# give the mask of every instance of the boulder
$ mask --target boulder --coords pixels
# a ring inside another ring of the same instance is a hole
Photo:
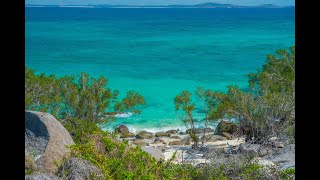
[[[257,144],[241,143],[239,146],[239,152],[243,154],[247,155],[251,157],[254,157],[259,155],[260,146],[261,145]]]
[[[135,137],[135,134],[134,134],[130,132],[126,133],[122,133],[120,137],[121,138],[130,138]]]
[[[63,164],[59,169],[58,172],[58,176],[64,179],[80,180],[87,179],[91,179],[102,180],[104,177],[104,175],[101,170],[91,163],[90,161],[78,158],[71,158]]]
[[[140,132],[136,135],[137,140],[138,139],[150,139],[154,137],[154,136],[151,132],[143,131],[142,131]]]
[[[153,143],[156,144],[162,143],[164,141],[158,137],[156,137]]]
[[[181,139],[181,137],[179,136],[172,136],[169,138],[176,139]]]
[[[222,132],[221,135],[229,140],[232,139],[232,135],[226,132]]]
[[[170,133],[160,132],[158,132],[154,135],[157,137],[170,137]]]
[[[170,147],[172,145],[183,145],[183,144],[180,140],[176,140],[169,143]]]
[[[235,124],[231,122],[223,121],[222,119],[218,125],[215,131],[215,134],[220,135],[223,133],[221,132],[226,132],[230,134],[233,134],[237,129],[239,127]]]
[[[213,132],[214,132],[214,130],[210,128],[196,128],[194,129],[196,134],[200,134],[204,132],[204,129],[206,133]],[[192,129],[187,129],[186,132],[188,134],[190,134],[191,130]]]
[[[62,124],[58,121],[51,115],[47,113],[31,111],[25,111],[25,153],[32,158],[36,165],[38,170],[45,173],[54,173],[57,169],[57,162],[59,162],[64,158],[68,157],[70,151],[67,146],[73,145],[74,142],[68,131],[64,128]]]
[[[63,180],[57,176],[53,174],[45,173],[40,173],[38,174],[33,174],[25,176],[25,180]]]
[[[183,145],[190,145],[192,142],[192,138],[190,137],[189,137],[182,139],[181,142]]]
[[[227,138],[223,137],[223,136],[211,134],[208,134],[203,137],[206,143],[207,142],[213,142],[227,140]]]
[[[142,140],[137,139],[132,142],[132,143],[139,146],[147,146],[148,144],[148,143]]]
[[[165,157],[161,150],[156,148],[150,147],[141,147],[142,150],[148,153],[156,159],[156,160],[165,159]]]
[[[178,131],[176,130],[169,130],[164,133],[177,134]]]
[[[116,127],[115,131],[121,134],[124,134],[129,133],[129,130],[127,126],[124,125],[120,125]]]

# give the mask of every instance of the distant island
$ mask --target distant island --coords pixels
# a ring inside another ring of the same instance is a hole
[[[192,5],[141,5],[114,5],[104,4],[90,5],[92,4],[86,5],[44,5],[30,4],[26,4],[26,7],[74,7],[93,8],[282,8],[295,7],[293,6],[279,6],[272,4],[265,4],[254,6],[247,6],[239,5],[227,4],[213,3],[207,2],[209,3],[204,3]]]

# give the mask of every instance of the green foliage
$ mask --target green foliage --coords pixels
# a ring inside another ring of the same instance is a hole
[[[25,105],[26,109],[51,113],[55,116],[61,119],[68,119],[72,118],[83,119],[98,122],[112,120],[112,116],[108,116],[108,110],[115,109],[121,111],[130,111],[140,113],[140,110],[136,109],[139,106],[145,104],[143,97],[136,92],[132,91],[128,92],[126,97],[119,101],[118,100],[119,91],[107,88],[107,79],[103,77],[95,78],[89,77],[87,74],[83,73],[78,77],[72,76],[65,76],[58,78],[53,75],[47,76],[44,74],[36,75],[34,71],[26,67],[25,72]]]
[[[289,168],[284,170],[283,170],[279,172],[280,174],[281,179],[286,180],[292,180],[293,178],[294,176],[295,178],[295,168]]]
[[[295,47],[291,47],[289,53],[287,50],[283,49],[278,50],[274,55],[267,55],[266,63],[263,65],[262,69],[258,69],[256,73],[249,74],[249,87],[252,89],[248,92],[241,91],[239,87],[235,86],[228,86],[228,90],[226,93],[220,92],[216,92],[209,90],[205,90],[201,88],[196,92],[197,96],[201,98],[207,112],[206,119],[215,121],[216,120],[224,118],[232,118],[237,117],[240,121],[239,128],[237,132],[240,135],[247,135],[247,140],[262,141],[266,141],[271,137],[287,136],[294,143],[295,123]],[[189,93],[184,100],[188,100],[188,97],[192,95]],[[188,105],[187,107],[183,110],[188,110]]]
[[[122,142],[115,140],[112,134],[108,132],[99,131],[97,126],[92,122],[88,122],[86,125],[78,124],[75,126],[66,126],[67,129],[72,132],[78,132],[72,134],[76,144],[71,147],[71,156],[88,160],[101,169],[107,179],[164,179],[173,180],[178,179],[187,180],[191,179],[195,180],[199,179],[206,180],[216,180],[241,179],[264,179],[267,175],[262,173],[258,170],[262,167],[246,162],[240,162],[236,165],[233,164],[223,165],[216,167],[208,164],[204,166],[196,167],[189,164],[176,164],[172,163],[173,158],[166,162],[162,160],[158,161],[147,153],[141,150],[139,146],[134,147],[129,145],[127,140]],[[274,170],[281,177],[289,177],[290,172]],[[85,122],[83,121],[74,119],[71,121],[80,122]],[[76,127],[80,130],[75,130]]]
[[[119,142],[114,139],[110,133],[106,132],[102,132],[94,131],[91,135],[83,137],[81,141],[82,143],[78,143],[71,147],[71,153],[73,157],[77,157],[85,159],[90,161],[102,170],[107,178],[108,179],[190,179],[189,176],[190,176],[188,171],[180,166],[172,164],[171,162],[157,161],[147,153],[141,150],[139,146],[135,147],[129,146],[127,141]],[[87,140],[82,140],[85,138]]]
[[[192,112],[194,111],[195,105],[195,104],[191,102],[191,93],[187,91],[182,91],[181,93],[174,98],[175,108],[178,112],[178,110],[182,110],[186,113],[186,117],[182,119],[184,120],[183,121],[188,128],[190,125],[190,129],[189,134],[193,141],[193,148],[198,148],[198,145],[199,139],[196,133],[195,128],[195,121],[193,117]]]
[[[134,112],[138,114],[142,113],[141,112],[141,110],[139,110],[135,109],[137,105],[141,105],[145,104],[145,102],[142,96],[136,92],[132,91],[128,91],[126,96],[127,97],[123,98],[121,102],[117,102],[114,107],[115,111],[119,111],[123,112],[125,111]]]
[[[104,132],[94,123],[90,121],[88,121],[77,119],[73,118],[75,119],[70,119],[62,121],[63,126],[66,128],[72,137],[75,143],[83,144],[87,142],[91,134],[100,133]]]

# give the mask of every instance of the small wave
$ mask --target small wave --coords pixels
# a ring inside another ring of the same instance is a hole
[[[128,118],[132,116],[134,114],[130,112],[126,113],[124,113],[116,114],[115,117],[118,118]]]

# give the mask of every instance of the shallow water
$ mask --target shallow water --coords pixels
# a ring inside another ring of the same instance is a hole
[[[174,109],[173,98],[183,90],[195,91],[198,86],[215,90],[225,91],[227,85],[232,84],[247,88],[247,74],[254,71],[262,65],[267,54],[273,53],[276,49],[287,48],[295,43],[294,8],[266,9],[121,9],[69,8],[26,8],[26,65],[36,70],[48,74],[65,75],[78,74],[83,71],[93,76],[103,75],[109,79],[109,86],[114,89],[118,89],[123,95],[126,90],[136,90],[144,96],[147,104],[142,110],[142,114],[119,119],[105,127],[109,129],[120,123],[128,125],[130,129],[135,130],[146,129],[154,131],[161,129],[183,128],[183,124]],[[195,116],[199,118],[203,117],[202,107],[198,106]]]

